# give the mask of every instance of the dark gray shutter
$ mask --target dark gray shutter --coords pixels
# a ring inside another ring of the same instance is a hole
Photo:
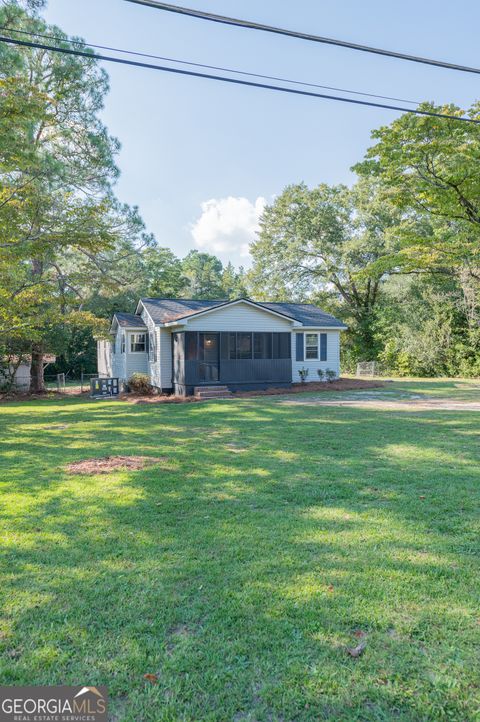
[[[304,334],[302,333],[296,333],[296,361],[304,361]]]
[[[321,333],[320,336],[320,361],[326,361],[327,359],[327,334],[325,333]]]

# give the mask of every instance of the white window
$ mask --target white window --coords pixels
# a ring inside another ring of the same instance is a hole
[[[132,333],[130,336],[130,353],[145,353],[146,349],[146,333]]]
[[[121,338],[121,353],[124,354],[125,352],[125,335],[126,334],[122,333]]]
[[[319,337],[317,333],[305,333],[305,359],[319,359]]]

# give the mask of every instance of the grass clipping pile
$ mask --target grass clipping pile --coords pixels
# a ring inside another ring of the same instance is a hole
[[[65,468],[68,473],[73,474],[92,475],[109,473],[118,470],[124,471],[140,470],[166,461],[165,457],[126,456],[109,456],[101,458],[92,458],[70,463]]]

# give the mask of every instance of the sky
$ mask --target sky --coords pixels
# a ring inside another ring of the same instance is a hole
[[[122,148],[117,161],[122,174],[115,191],[122,202],[138,206],[150,232],[154,233],[159,245],[171,248],[180,258],[194,248],[249,267],[248,247],[257,232],[260,213],[289,184],[303,181],[310,186],[354,182],[350,167],[361,159],[370,144],[370,131],[397,118],[397,112],[261,90],[106,63],[111,85],[102,116],[111,134],[119,138]],[[70,34],[84,37],[88,42],[208,64],[418,101],[453,102],[466,108],[480,96],[480,77],[305,41],[211,23],[140,6],[124,0],[50,0],[44,17]],[[390,0],[261,0],[184,0],[186,6],[283,27],[467,65],[479,66],[478,35],[480,4],[475,0]]]

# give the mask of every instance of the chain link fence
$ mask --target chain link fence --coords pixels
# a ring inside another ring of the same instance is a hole
[[[61,393],[82,393],[90,390],[90,381],[94,378],[98,378],[98,373],[86,373],[82,372],[78,375],[71,372],[55,374],[48,374],[44,375],[45,388],[50,391],[55,391]]]
[[[381,375],[381,370],[378,362],[374,361],[365,361],[357,364],[356,371],[356,377],[373,377]]]

